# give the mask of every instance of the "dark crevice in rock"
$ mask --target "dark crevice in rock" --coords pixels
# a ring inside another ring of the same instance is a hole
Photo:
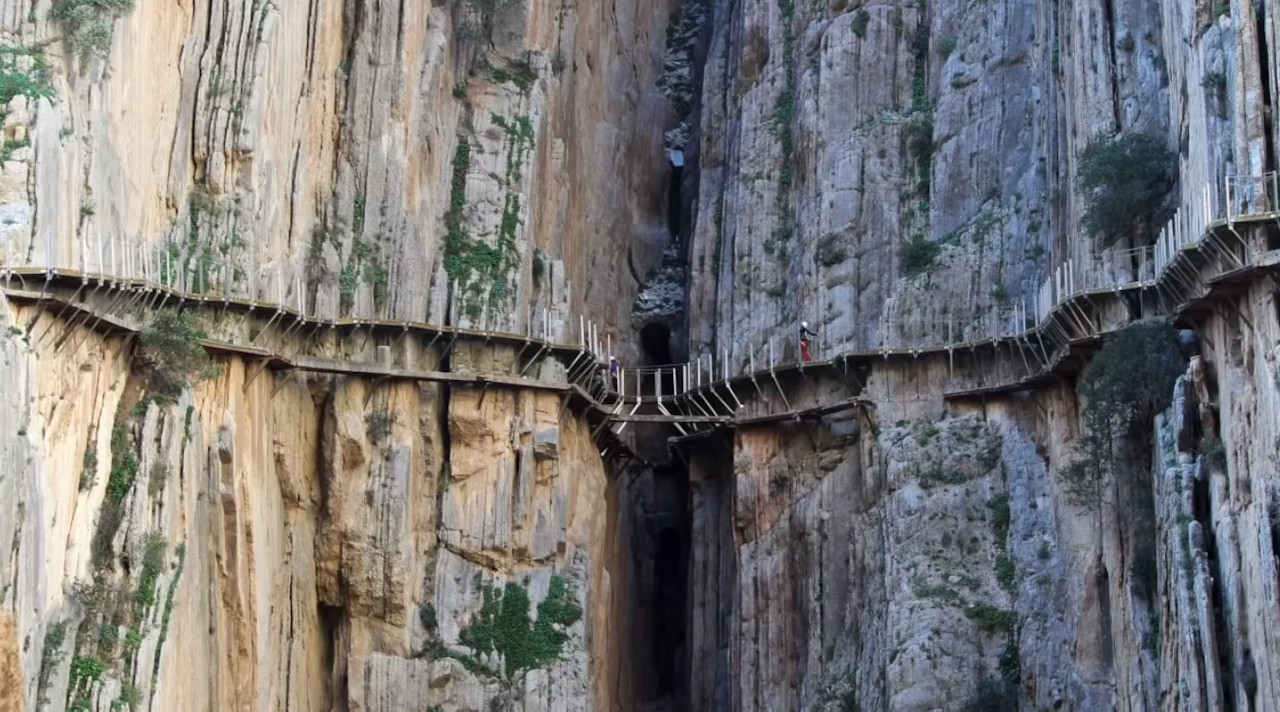
[[[1119,83],[1119,69],[1116,51],[1115,13],[1112,0],[1103,0],[1102,7],[1104,15],[1104,21],[1108,35],[1107,51],[1108,55],[1108,81],[1111,91],[1111,103],[1114,125],[1119,132],[1125,129],[1122,122],[1120,90]]]
[[[1267,41],[1257,41],[1258,55],[1258,64],[1260,71],[1258,86],[1262,98],[1264,121],[1266,129],[1262,132],[1265,144],[1263,172],[1276,170],[1276,151],[1275,138],[1272,130],[1274,114],[1270,74],[1270,61]],[[1269,36],[1262,3],[1248,5],[1253,14],[1252,20],[1255,24],[1257,39]]]
[[[661,323],[654,322],[646,325],[640,330],[640,338],[641,346],[649,366],[659,366],[672,364],[670,344],[671,330]]]
[[[1224,615],[1224,600],[1221,584],[1221,575],[1216,535],[1213,528],[1212,503],[1208,473],[1202,469],[1194,482],[1193,497],[1193,517],[1202,526],[1205,557],[1209,575],[1207,581],[1210,607],[1213,616],[1212,629],[1217,642],[1214,646],[1216,653],[1219,672],[1226,683],[1221,686],[1225,709],[1235,709],[1235,685],[1228,683],[1234,679],[1233,671],[1234,667],[1231,658],[1232,646],[1226,642],[1230,640],[1229,630]]]
[[[1113,667],[1114,659],[1112,631],[1112,606],[1110,590],[1109,574],[1104,564],[1099,561],[1099,569],[1094,580],[1099,612],[1099,639],[1101,660],[1108,669]]]
[[[631,619],[636,635],[636,654],[632,659],[634,690],[634,708],[651,712],[682,712],[690,709],[688,683],[688,626],[686,620],[690,540],[689,491],[689,473],[682,464],[676,462],[648,469],[630,485],[629,497],[634,505],[632,511],[634,536],[632,542],[634,582]]]
[[[327,643],[323,654],[325,663],[324,668],[333,672],[330,681],[330,700],[347,700],[346,687],[347,681],[345,660],[342,651],[341,633],[343,612],[342,607],[326,605],[322,603],[318,605],[318,620],[321,633],[320,639]]]
[[[653,634],[653,643],[651,651],[656,681],[655,694],[659,697],[668,697],[676,693],[681,673],[677,665],[678,657],[683,650],[685,634],[684,608],[686,577],[684,536],[680,530],[673,526],[667,526],[661,530],[658,537],[654,581],[656,607],[659,612]]]

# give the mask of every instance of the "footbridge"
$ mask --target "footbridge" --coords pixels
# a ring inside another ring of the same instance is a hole
[[[608,372],[611,342],[590,319],[529,309],[521,316],[523,334],[488,325],[488,297],[478,311],[480,323],[461,326],[384,318],[368,307],[339,318],[323,316],[307,299],[301,274],[278,267],[273,278],[235,279],[229,270],[192,269],[198,257],[170,247],[154,248],[127,238],[82,239],[75,262],[50,259],[53,248],[15,250],[12,239],[6,246],[0,279],[8,300],[39,306],[56,316],[40,331],[27,324],[27,337],[59,348],[78,333],[77,326],[133,339],[142,332],[146,312],[168,306],[207,310],[221,319],[231,311],[266,321],[247,341],[205,340],[201,344],[214,355],[237,355],[251,364],[245,388],[264,372],[277,373],[277,390],[295,373],[307,372],[366,378],[434,382],[460,388],[520,388],[555,393],[589,422],[603,457],[632,457],[621,436],[631,423],[667,423],[678,432],[675,442],[704,437],[718,430],[803,421],[901,399],[936,397],[936,387],[929,394],[897,392],[868,396],[871,371],[928,359],[945,365],[944,398],[960,399],[1028,389],[1076,371],[1107,334],[1135,319],[1161,315],[1185,318],[1265,277],[1276,282],[1280,256],[1280,176],[1228,177],[1220,193],[1211,186],[1184,192],[1182,205],[1151,247],[1109,250],[1063,261],[1029,298],[963,320],[882,322],[876,348],[842,351],[814,362],[783,362],[776,341],[705,352],[689,363]],[[462,369],[420,370],[407,363],[400,345],[411,334],[443,363],[458,344],[504,345],[518,354],[510,373],[477,373]],[[375,347],[372,360],[325,358],[308,353],[325,332]],[[832,378],[846,386],[831,402],[793,406],[790,397],[809,378]]]

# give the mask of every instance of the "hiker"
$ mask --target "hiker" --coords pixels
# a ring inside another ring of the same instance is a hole
[[[805,362],[812,362],[810,351],[810,337],[816,336],[816,331],[810,330],[807,320],[800,323],[799,334],[802,359]]]
[[[609,361],[609,366],[611,389],[614,393],[618,393],[618,379],[620,367],[615,357],[610,356]]]

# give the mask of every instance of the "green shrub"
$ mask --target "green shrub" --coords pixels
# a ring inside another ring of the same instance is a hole
[[[118,710],[126,707],[133,711],[142,701],[142,697],[141,692],[137,686],[130,684],[124,684],[121,688],[119,695],[111,704],[111,710]]]
[[[91,560],[95,569],[110,567],[114,555],[113,544],[114,538],[124,518],[124,501],[130,492],[137,477],[140,465],[133,447],[129,440],[125,426],[118,421],[113,428],[111,442],[111,469],[108,477],[106,497],[99,512],[97,524],[91,542]]]
[[[918,115],[905,126],[906,148],[916,163],[917,175],[916,191],[927,199],[930,193],[932,156],[935,147],[933,140],[934,127],[931,113],[927,110],[923,93],[923,76],[920,77],[921,86],[916,99]]]
[[[370,441],[376,444],[381,442],[389,436],[396,419],[395,414],[389,412],[385,410],[380,410],[367,414],[365,419],[367,432]]]
[[[979,627],[989,633],[1001,631],[1012,631],[1016,621],[1016,614],[1010,610],[1000,609],[985,603],[980,603],[968,608],[965,612],[968,617],[978,623]]]
[[[1011,635],[999,659],[999,669],[1003,680],[1010,685],[1015,687],[1021,683],[1020,650],[1015,635]]]
[[[219,372],[199,341],[204,335],[199,329],[196,319],[190,312],[162,311],[155,315],[151,322],[143,331],[142,342],[145,362],[155,399],[160,402],[173,401],[195,381],[217,378]]]
[[[1011,521],[1011,513],[1008,494],[1000,493],[992,497],[987,503],[988,508],[992,510],[992,526],[997,544],[1003,545],[1007,537]]]
[[[134,613],[138,621],[144,620],[156,602],[156,585],[164,566],[167,555],[167,543],[160,532],[153,531],[147,534],[143,549],[142,565],[137,581],[137,587],[134,593]]]
[[[425,630],[429,633],[434,634],[438,627],[438,622],[436,610],[432,603],[423,603],[419,609],[419,618]]]
[[[73,659],[70,668],[69,692],[73,691],[82,692],[101,679],[106,670],[105,664],[97,658],[88,656],[80,656]]]
[[[1200,452],[1210,466],[1219,472],[1225,473],[1227,470],[1227,451],[1224,443],[1218,436],[1210,435],[1205,437],[1200,446]]]
[[[853,32],[858,38],[865,38],[869,20],[869,13],[864,8],[859,8],[855,13],[851,24],[851,28]]]
[[[499,652],[504,657],[506,678],[513,679],[522,671],[541,667],[559,658],[568,636],[559,628],[571,626],[581,618],[582,611],[565,578],[553,575],[546,598],[537,606],[537,621],[531,621],[529,615],[530,602],[527,591],[522,585],[508,582],[502,591],[487,585],[482,591],[484,604],[471,625],[461,631],[458,641],[479,653]]]
[[[1132,325],[1111,337],[1100,352],[1086,366],[1078,384],[1078,392],[1085,400],[1082,416],[1083,433],[1076,447],[1076,460],[1059,472],[1069,493],[1082,503],[1095,504],[1100,500],[1102,484],[1115,472],[1115,434],[1126,432],[1133,424],[1147,421],[1170,405],[1174,383],[1186,368],[1176,330],[1165,322],[1146,322]]]
[[[55,93],[50,83],[50,68],[42,52],[30,49],[0,46],[0,106],[5,106],[18,95],[24,95],[31,99],[46,98],[53,98]],[[31,60],[31,69],[20,69],[18,57],[29,56]]]
[[[953,37],[945,37],[939,40],[937,52],[945,58],[950,56],[955,50],[957,48],[958,42],[957,38]]]
[[[1002,553],[996,557],[995,568],[996,578],[999,584],[1008,592],[1013,593],[1016,589],[1016,569],[1015,564],[1012,558],[1006,554]]]
[[[135,0],[55,0],[50,17],[62,24],[69,47],[83,57],[105,55],[110,49],[113,25],[116,20],[130,13],[135,8]]]
[[[1087,202],[1083,223],[1089,231],[1114,238],[1133,228],[1138,218],[1152,218],[1173,185],[1176,167],[1176,155],[1158,138],[1141,134],[1128,134],[1117,137],[1096,137],[1078,154],[1077,189]]]
[[[96,482],[98,459],[97,461],[96,444],[91,439],[87,444],[83,459],[83,466],[79,482],[79,491],[85,491],[91,489]]]
[[[65,642],[66,632],[66,622],[59,622],[49,626],[45,634],[37,689],[38,701],[44,703],[48,702],[47,694],[52,675],[64,656],[63,646]]]
[[[910,237],[903,243],[900,253],[903,275],[909,277],[915,277],[925,274],[931,270],[936,263],[941,251],[941,247],[922,235],[917,234]]]

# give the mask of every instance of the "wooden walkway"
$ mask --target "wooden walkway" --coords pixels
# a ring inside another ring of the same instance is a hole
[[[21,268],[0,270],[9,301],[38,305],[66,321],[60,342],[77,326],[132,338],[143,328],[126,315],[133,309],[172,306],[262,314],[277,331],[367,330],[371,336],[398,340],[411,333],[449,350],[459,341],[518,348],[528,366],[549,356],[566,364],[567,382],[550,382],[522,375],[419,370],[392,364],[389,346],[379,346],[377,362],[287,355],[269,347],[202,340],[201,344],[212,354],[241,357],[256,364],[252,373],[298,371],[360,378],[423,381],[469,388],[515,388],[554,393],[565,397],[590,423],[606,450],[623,447],[613,424],[671,424],[681,432],[677,442],[702,437],[720,429],[754,427],[819,418],[839,411],[874,405],[864,394],[867,374],[882,365],[945,358],[950,367],[949,386],[941,394],[948,399],[972,398],[1029,389],[1078,370],[1109,333],[1125,325],[1113,315],[1133,312],[1133,303],[1142,304],[1142,315],[1193,316],[1203,312],[1213,300],[1246,288],[1260,278],[1276,279],[1280,251],[1258,253],[1243,238],[1237,227],[1267,225],[1259,229],[1280,229],[1280,215],[1272,213],[1212,223],[1197,240],[1176,247],[1150,280],[1118,283],[1110,288],[1081,289],[1066,295],[1022,333],[953,343],[886,347],[847,352],[823,361],[776,365],[660,395],[617,395],[602,387],[602,359],[580,344],[564,344],[520,334],[479,331],[424,323],[369,319],[322,319],[276,304],[182,293],[163,284],[57,269]],[[794,409],[787,400],[789,382],[813,376],[837,378],[850,385],[851,399]],[[780,412],[749,416],[740,414],[753,393],[766,400],[765,389],[776,390],[784,407]],[[684,383],[689,384],[690,366],[684,364]],[[669,369],[674,382],[681,366]],[[95,297],[109,304],[89,304]]]

